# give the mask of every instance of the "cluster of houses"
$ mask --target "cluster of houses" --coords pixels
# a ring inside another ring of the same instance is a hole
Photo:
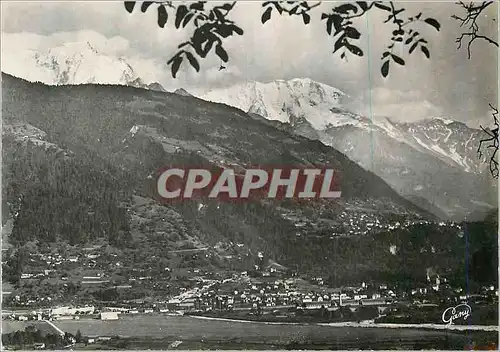
[[[323,307],[337,307],[347,305],[377,305],[384,306],[393,302],[396,298],[396,294],[385,285],[380,285],[377,292],[368,289],[367,285],[363,283],[358,287],[341,290],[326,290],[306,292],[295,287],[293,279],[277,279],[264,282],[248,282],[246,287],[229,292],[211,287],[205,290],[193,290],[189,293],[170,299],[167,304],[167,309],[175,311],[188,311],[192,310],[201,311],[243,309],[266,308],[280,308],[295,307],[307,309],[319,309]],[[318,282],[323,282],[320,277]]]
[[[463,289],[457,288],[452,290],[446,279],[437,275],[431,275],[426,285],[412,289],[410,293],[400,292],[386,284],[369,285],[363,282],[356,287],[350,287],[339,289],[320,288],[314,291],[308,291],[297,287],[294,279],[279,279],[265,278],[261,281],[255,280],[247,280],[245,286],[240,280],[238,287],[230,292],[222,287],[217,288],[217,285],[209,285],[201,289],[195,289],[170,299],[166,304],[166,308],[171,311],[203,311],[266,308],[270,309],[295,307],[300,309],[312,309],[329,308],[345,306],[355,307],[364,306],[377,306],[380,312],[395,303],[404,301],[410,304],[436,304],[435,294],[444,289],[454,291],[456,301],[482,300],[488,296],[498,296],[498,290],[493,286],[484,287],[482,292],[474,295],[464,294]],[[323,285],[323,278],[313,278],[317,284]],[[233,279],[227,279],[223,281],[229,282]],[[241,275],[246,277],[246,271]]]
[[[350,209],[349,214],[346,210],[340,213],[335,221],[331,220],[326,217],[323,219],[313,219],[303,214],[298,210],[282,209],[282,216],[283,218],[294,222],[297,231],[296,235],[299,236],[303,235],[310,231],[317,231],[323,229],[331,229],[331,236],[365,235],[374,230],[378,231],[391,230],[402,228],[406,228],[413,225],[420,224],[427,224],[430,222],[424,219],[412,220],[408,219],[399,221],[389,222],[379,218],[380,214],[363,212],[364,211],[356,212]]]
[[[120,314],[155,314],[180,315],[191,312],[267,309],[273,310],[287,308],[304,309],[309,310],[325,308],[331,311],[343,306],[347,306],[354,310],[361,306],[376,306],[381,314],[393,304],[403,300],[408,303],[433,304],[428,298],[442,287],[447,285],[445,278],[437,276],[428,279],[428,285],[414,288],[408,298],[406,295],[399,297],[395,290],[386,284],[368,285],[364,282],[356,287],[352,287],[340,289],[322,289],[309,291],[297,288],[295,279],[267,278],[260,280],[249,280],[244,271],[239,278],[219,280],[214,280],[189,290],[185,290],[182,294],[156,303],[132,307],[114,306],[97,307],[91,306],[72,307],[66,306],[47,309],[42,309],[23,315],[11,315],[9,319],[26,320],[58,320],[77,319],[84,317],[105,320],[118,320]],[[479,301],[488,295],[498,297],[498,291],[493,286],[483,287],[483,292],[474,295],[466,294],[460,289],[455,289],[458,301]],[[323,278],[313,278],[316,283],[321,284]],[[246,283],[241,282],[242,277],[247,278]]]
[[[96,318],[103,320],[115,320],[119,318],[117,312],[105,309],[101,311],[95,308],[95,306],[87,305],[89,306],[74,307],[66,306],[44,309],[35,310],[30,312],[22,313],[14,313],[8,316],[6,319],[23,321],[34,320],[44,320],[48,321],[57,320],[77,320],[84,316]]]

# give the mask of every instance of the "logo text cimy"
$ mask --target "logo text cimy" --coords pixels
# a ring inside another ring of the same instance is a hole
[[[442,315],[442,320],[443,322],[448,324],[449,325],[453,324],[453,321],[460,319],[467,320],[467,319],[471,314],[471,307],[467,304],[461,304],[454,307],[450,307],[445,310]]]

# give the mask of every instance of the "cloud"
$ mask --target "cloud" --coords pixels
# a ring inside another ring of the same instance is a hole
[[[349,104],[350,108],[360,114],[371,117],[390,117],[396,120],[411,121],[416,121],[431,117],[438,117],[443,116],[444,112],[442,108],[440,108],[426,99],[424,94],[420,91],[416,90],[410,91],[406,91],[396,90],[382,87],[378,87],[363,93],[360,97]]]
[[[49,50],[73,43],[89,43],[102,55],[113,57],[124,57],[141,79],[147,83],[170,79],[169,72],[165,70],[165,65],[160,62],[157,58],[143,56],[130,46],[130,42],[125,38],[118,36],[107,38],[101,34],[91,30],[84,30],[72,32],[60,32],[49,35],[43,35],[23,32],[19,33],[2,33],[2,68],[5,72],[26,78],[31,77],[36,73],[24,72],[34,64],[31,62],[34,50],[35,51],[43,54]]]
[[[118,36],[107,38],[103,35],[97,32],[90,30],[84,30],[72,32],[60,32],[49,35],[42,35],[28,32],[12,33],[2,32],[2,52],[7,53],[12,53],[21,50],[32,50],[43,51],[54,47],[58,47],[68,43],[83,42],[88,42],[101,53],[105,54],[118,56],[130,54],[130,44],[128,40],[122,37]]]
[[[134,68],[149,79],[158,81],[167,87],[183,87],[197,89],[234,84],[247,80],[269,81],[299,77],[307,77],[338,88],[368,105],[372,93],[372,110],[382,113],[392,113],[404,105],[409,114],[398,114],[400,119],[413,119],[419,114],[425,115],[441,112],[447,116],[464,121],[476,120],[489,114],[488,103],[496,102],[498,75],[497,71],[498,49],[483,42],[473,44],[473,57],[468,61],[466,51],[457,52],[455,39],[460,32],[459,24],[450,18],[452,13],[460,13],[460,8],[452,2],[405,2],[404,7],[413,14],[420,12],[438,19],[443,25],[439,33],[429,26],[424,26],[421,31],[429,41],[431,60],[426,59],[419,50],[410,56],[405,55],[406,67],[392,65],[387,80],[380,76],[380,55],[389,42],[393,28],[383,23],[387,16],[383,11],[376,10],[354,23],[363,35],[359,44],[365,53],[363,59],[349,55],[347,63],[332,52],[333,42],[325,30],[325,22],[320,20],[320,13],[328,11],[333,5],[329,1],[316,8],[310,25],[304,26],[300,17],[276,15],[263,26],[260,21],[261,2],[239,2],[229,17],[244,29],[244,35],[230,38],[224,43],[230,58],[225,71],[218,71],[221,61],[214,55],[200,61],[201,70],[198,74],[188,65],[182,65],[178,79],[172,79],[166,61],[177,51],[177,45],[189,37],[189,30],[176,30],[170,20],[164,30],[156,25],[156,11],[151,10],[144,14],[139,11],[129,14],[124,10],[123,2],[2,2],[2,33],[18,33],[18,38],[10,37],[12,49],[28,46],[36,48],[49,45],[59,45],[65,41],[89,40],[103,52],[124,56],[134,63]],[[497,5],[493,5],[480,27],[484,33],[497,37],[494,17]],[[418,92],[419,96],[410,101],[405,100],[386,102],[384,96],[377,96],[378,88],[384,88],[393,96]],[[2,42],[2,54],[7,50]],[[41,40],[38,36],[48,37]]]

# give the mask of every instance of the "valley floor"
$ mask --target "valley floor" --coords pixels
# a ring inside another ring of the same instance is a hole
[[[380,325],[366,322],[359,323],[317,324],[274,324],[245,321],[231,321],[227,319],[215,319],[153,315],[142,315],[131,317],[123,317],[115,321],[106,321],[87,319],[56,322],[57,326],[64,331],[74,334],[80,331],[83,336],[93,336],[96,340],[86,344],[78,342],[73,348],[86,350],[113,349],[211,349],[328,349],[387,349],[391,348],[406,349],[463,349],[469,346],[484,347],[498,345],[498,327],[467,327],[467,331],[451,330],[440,330],[432,324],[401,324],[397,326],[393,324]],[[32,323],[41,327],[46,322],[16,322],[2,321],[4,333],[19,329]]]

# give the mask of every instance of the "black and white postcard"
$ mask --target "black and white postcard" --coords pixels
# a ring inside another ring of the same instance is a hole
[[[2,350],[498,350],[499,331],[498,220],[499,137],[498,72],[499,3],[495,1],[108,1],[32,1],[1,2],[2,238]]]

